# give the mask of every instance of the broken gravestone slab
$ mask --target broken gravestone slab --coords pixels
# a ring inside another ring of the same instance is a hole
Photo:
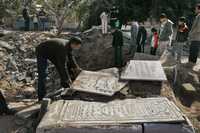
[[[85,92],[92,93],[109,96],[113,96],[116,92],[120,91],[127,83],[125,82],[120,82],[115,74],[102,72],[96,72],[86,71],[82,71],[74,82],[72,86],[73,89],[79,91]]]
[[[130,62],[122,73],[121,75],[121,79],[124,80],[128,80],[151,81],[166,81],[167,79],[163,69],[161,65],[160,61],[141,61],[131,60]]]
[[[102,131],[101,133],[111,133],[111,131],[115,131],[119,132],[119,129],[123,133],[128,129],[130,130],[132,126],[132,133],[138,133],[142,132],[141,127],[141,123],[179,123],[186,122],[182,114],[178,108],[171,102],[166,98],[148,98],[146,99],[135,99],[119,100],[106,103],[93,102],[75,101],[77,100],[71,101],[58,101],[51,104],[47,112],[43,118],[37,129],[36,133],[50,133],[57,132],[62,133],[66,132],[81,133],[81,131],[90,132],[100,133],[100,130]],[[125,131],[121,130],[120,129],[124,129]]]

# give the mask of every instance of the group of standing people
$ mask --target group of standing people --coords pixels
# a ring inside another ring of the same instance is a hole
[[[183,52],[183,48],[186,43],[188,42],[190,43],[189,62],[190,63],[195,64],[197,61],[198,56],[199,52],[200,42],[200,3],[197,3],[195,7],[195,12],[196,16],[191,29],[188,28],[187,23],[187,19],[184,17],[180,17],[178,23],[177,33],[176,35],[175,42],[173,45],[175,52],[176,61],[181,62],[181,57]],[[165,50],[169,47],[171,47],[173,35],[173,22],[172,22],[167,18],[165,14],[162,14],[160,18],[161,23],[161,27],[159,32],[159,39],[158,43],[160,48],[160,50],[162,53],[164,49]]]
[[[144,22],[140,22],[134,21],[126,23],[131,26],[131,42],[128,55],[133,56],[135,52],[145,52],[145,46],[149,41],[150,49],[150,54],[153,55],[158,55],[156,54],[162,55],[166,51],[169,49],[173,48],[174,50],[174,55],[176,60],[180,63],[181,61],[181,57],[183,53],[183,50],[184,46],[190,42],[190,46],[189,61],[191,63],[196,63],[198,58],[200,43],[200,4],[197,4],[195,8],[196,17],[193,23],[191,30],[190,31],[187,25],[187,20],[185,17],[181,17],[178,19],[178,23],[176,36],[173,41],[174,34],[173,27],[174,24],[168,17],[165,13],[162,13],[159,18],[160,22],[160,26],[158,30],[155,26],[151,30],[150,40],[148,41],[147,41],[148,37],[147,30],[145,29]],[[119,12],[113,8],[113,14],[110,19],[110,24],[112,29],[113,41],[112,45],[114,49],[115,65],[119,67],[122,66],[123,61],[122,54],[123,38],[123,34],[120,27],[119,20],[116,14],[120,13]],[[102,32],[103,34],[107,34],[108,30],[108,16],[107,12],[103,12],[100,16],[102,24]]]
[[[154,26],[151,30],[151,34],[149,42],[151,48],[150,53],[152,55],[156,55],[157,53],[161,55],[170,48],[173,48],[174,50],[175,59],[180,63],[181,61],[181,57],[183,54],[183,49],[186,44],[190,43],[189,63],[196,63],[198,58],[200,43],[200,4],[197,4],[195,8],[196,17],[193,23],[191,30],[188,28],[187,23],[187,19],[184,17],[180,17],[178,20],[178,24],[176,36],[174,41],[172,45],[172,43],[174,35],[173,27],[174,23],[169,19],[165,13],[160,14],[160,28],[158,29],[157,30]],[[131,43],[129,51],[129,54],[132,55],[136,52],[142,52],[144,53],[145,44],[147,43],[147,32],[144,26],[144,22],[131,21],[133,22],[128,22],[129,25],[131,25]],[[120,43],[124,42],[116,40],[122,38],[118,36],[119,37],[115,37],[114,36],[113,42],[116,42]],[[116,36],[116,35],[121,35],[121,33],[119,34],[119,30],[118,32],[117,30],[118,34],[113,34]],[[118,45],[123,46],[123,43]],[[136,45],[136,49],[135,51],[135,47]]]
[[[152,55],[156,55],[157,49],[159,48],[161,53],[169,46],[171,45],[173,33],[173,22],[167,18],[166,14],[162,13],[160,17],[160,28],[158,31],[154,26],[151,30],[150,40],[149,43],[151,48],[150,53]],[[147,42],[147,30],[145,29],[144,22],[140,22],[134,21],[132,22],[128,22],[129,25],[131,25],[131,44],[129,54],[133,55],[132,53],[136,52],[143,53],[145,52],[145,46]],[[136,47],[136,51],[134,51],[135,45]]]
[[[34,14],[32,20],[35,32],[36,31],[39,29],[39,25],[41,25],[42,30],[45,30],[45,24],[47,20],[46,12],[45,12],[43,8],[41,8],[41,10],[37,13]],[[30,27],[31,17],[27,8],[25,7],[22,12],[22,13],[24,20],[24,29],[25,31],[29,31],[30,29]]]

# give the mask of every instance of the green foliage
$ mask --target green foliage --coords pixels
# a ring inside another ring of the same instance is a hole
[[[74,19],[80,22],[80,25],[84,26],[85,29],[89,28],[93,25],[100,25],[100,19],[99,17],[102,11],[111,9],[114,4],[119,8],[120,12],[119,17],[120,21],[123,23],[130,19],[134,19],[140,21],[146,20],[148,18],[155,18],[158,20],[159,16],[162,12],[166,13],[172,21],[176,22],[180,16],[192,16],[195,3],[199,0],[0,0],[0,20],[4,17],[12,16],[13,17],[21,14],[22,9],[24,5],[28,5],[30,8],[30,12],[33,13],[34,11],[34,4],[39,4],[44,6],[48,14],[55,16],[59,19],[63,20],[64,18],[69,20]],[[73,6],[66,8],[68,2],[74,1]],[[60,11],[64,8],[65,12]],[[61,19],[60,16],[64,16]]]
[[[21,8],[20,1],[21,0],[9,0],[11,1],[7,0],[0,0],[0,19],[2,19],[4,17],[12,16],[18,14],[20,11],[20,6]]]
[[[154,18],[158,20],[159,16],[163,12],[167,14],[172,21],[176,22],[179,17],[184,16],[190,16],[193,14],[194,6],[197,1],[195,0],[94,0],[89,7],[89,16],[86,21],[86,28],[90,28],[92,25],[96,25],[100,24],[100,21],[99,16],[102,11],[106,9],[109,10],[114,4],[115,6],[119,7],[120,13],[119,18],[123,24],[124,23],[130,19],[134,20],[141,21],[147,20],[147,18]]]

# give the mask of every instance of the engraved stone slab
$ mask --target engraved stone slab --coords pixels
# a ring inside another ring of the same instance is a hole
[[[121,77],[122,80],[134,80],[151,81],[166,81],[167,79],[163,69],[161,65],[160,61],[140,61],[132,60],[127,66],[125,70],[125,71],[122,72]]]
[[[126,82],[122,82],[118,81],[120,79],[115,75],[110,73],[98,72],[82,71],[74,82],[72,86],[73,89],[79,91],[92,93],[109,96],[113,96],[116,92],[120,91],[127,83]]]
[[[65,123],[91,124],[102,124],[123,123],[130,123],[151,122],[162,122],[183,121],[184,119],[179,111],[174,104],[165,98],[150,98],[146,99],[131,99],[120,101],[115,101],[108,103],[85,102],[79,101],[69,101],[65,102],[63,107],[60,113],[60,119]]]
[[[167,122],[167,123],[172,122],[184,122],[185,120],[182,115],[179,109],[171,102],[166,98],[147,98],[145,99],[130,99],[124,100],[114,101],[107,103],[88,102],[82,101],[58,101],[50,105],[49,111],[47,112],[39,126],[38,129],[45,129],[51,127],[55,127],[62,128],[68,126],[73,126],[80,127],[100,125],[116,125],[132,123],[138,124],[143,123],[150,123],[154,122],[158,123],[158,122],[162,123]]]

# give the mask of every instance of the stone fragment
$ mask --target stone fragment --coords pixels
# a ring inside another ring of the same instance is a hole
[[[41,104],[40,106],[40,104],[36,104],[23,110],[18,112],[16,115],[16,117],[17,117],[23,120],[27,120],[29,118],[33,116],[40,111]]]
[[[6,49],[10,50],[14,49],[14,47],[9,45],[7,42],[3,41],[0,40],[0,47],[6,48]]]
[[[35,88],[30,86],[31,87],[26,87],[22,92],[25,97],[29,98],[33,96],[36,92],[36,89]]]
[[[184,89],[184,91],[191,92],[192,93],[196,92],[196,90],[193,85],[189,83],[184,83],[186,84],[182,84],[182,85]]]

